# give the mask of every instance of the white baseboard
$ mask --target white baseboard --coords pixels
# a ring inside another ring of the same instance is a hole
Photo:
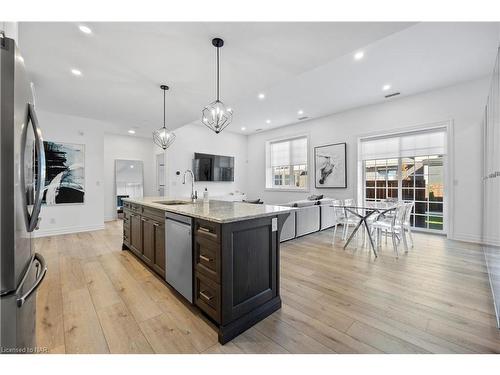
[[[104,229],[104,224],[98,224],[100,225],[84,226],[78,226],[58,228],[50,229],[39,230],[33,232],[33,237],[37,238],[40,237],[52,236],[66,234],[91,231],[102,230]]]
[[[453,240],[464,242],[474,243],[476,244],[485,245],[500,246],[500,238],[484,238],[480,236],[476,235],[464,234],[455,234],[452,236],[448,236],[448,239]]]
[[[481,237],[477,235],[465,234],[458,234],[456,233],[452,235],[448,235],[448,239],[453,240],[464,242],[466,242],[480,244],[482,243],[482,239]]]

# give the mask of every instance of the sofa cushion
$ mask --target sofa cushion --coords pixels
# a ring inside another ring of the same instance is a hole
[[[319,200],[319,204],[322,205],[331,205],[333,204],[335,200],[332,198],[323,198]]]
[[[324,195],[312,195],[307,198],[307,199],[313,201],[315,201],[323,199]]]
[[[313,206],[318,204],[318,201],[302,200],[297,201],[291,202],[293,207],[301,208],[302,207],[308,207]]]

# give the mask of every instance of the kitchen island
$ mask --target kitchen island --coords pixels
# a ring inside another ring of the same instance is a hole
[[[166,249],[166,245],[175,247],[177,242],[170,240],[173,235],[165,225],[165,217],[189,218],[189,249],[192,261],[189,268],[192,288],[188,291],[189,295],[181,293],[217,325],[219,343],[224,344],[281,307],[281,301],[279,289],[279,262],[280,232],[285,220],[293,208],[277,206],[211,200],[207,203],[161,198],[148,197],[139,199],[124,199],[123,249],[131,251],[149,267],[163,278],[169,280],[168,269],[172,270],[172,262],[177,261],[167,256],[177,249]]]

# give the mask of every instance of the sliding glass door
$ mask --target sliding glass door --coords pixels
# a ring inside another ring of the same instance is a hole
[[[396,158],[367,160],[363,161],[364,199],[368,201],[399,200],[415,203],[411,218],[412,227],[424,230],[443,232],[444,228],[444,160],[443,155],[430,155],[428,156],[404,157]]]

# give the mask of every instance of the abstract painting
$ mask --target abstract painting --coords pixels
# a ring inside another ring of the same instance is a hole
[[[44,146],[46,161],[46,178],[43,196],[43,202],[48,205],[69,204],[75,204],[84,203],[85,188],[84,149],[84,145],[60,143],[47,141],[44,141]]]
[[[346,143],[339,143],[337,144],[333,144],[315,147],[315,188],[347,188],[347,175],[346,152]]]

